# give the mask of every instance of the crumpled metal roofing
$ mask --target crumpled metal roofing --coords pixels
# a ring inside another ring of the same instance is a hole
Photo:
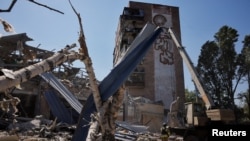
[[[72,116],[69,111],[62,102],[57,95],[56,91],[52,89],[53,90],[46,90],[44,94],[45,97],[51,110],[53,115],[56,117],[59,122],[62,122],[70,124],[74,124],[75,122]]]
[[[64,85],[50,72],[45,72],[39,75],[55,89],[60,93],[71,106],[73,108],[80,114],[83,107],[81,103],[78,100]]]
[[[116,121],[116,126],[121,128],[120,129],[120,130],[118,129],[115,134],[115,139],[122,141],[136,141],[138,137],[138,135],[143,134],[147,134],[149,132],[148,129],[149,127],[148,126],[132,124],[125,121]],[[123,129],[128,130],[125,133],[122,131]],[[127,132],[128,131],[130,132]]]
[[[116,121],[116,125],[127,130],[131,131],[135,133],[148,133],[148,129],[149,127],[148,126],[140,125],[131,124],[124,121]]]

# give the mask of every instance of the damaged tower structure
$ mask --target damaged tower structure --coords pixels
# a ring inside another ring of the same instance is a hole
[[[183,62],[179,53],[167,31],[168,27],[173,29],[180,38],[181,36],[179,14],[179,8],[172,6],[155,4],[130,1],[128,7],[124,7],[123,11],[120,17],[116,33],[115,47],[113,54],[113,64],[116,65],[126,52],[137,35],[148,21],[149,22],[161,27],[163,27],[164,31],[154,43],[144,58],[141,62],[129,77],[125,83],[127,92],[123,108],[123,120],[127,121],[138,120],[132,122],[139,122],[144,125],[154,118],[158,116],[161,120],[157,119],[150,123],[155,124],[157,120],[159,125],[167,118],[167,113],[169,112],[171,103],[179,96],[181,103],[185,102],[184,85]],[[147,100],[151,101],[152,105],[134,104],[133,109],[131,106],[131,97],[136,97],[132,101],[138,101]],[[156,106],[161,105],[163,106]]]

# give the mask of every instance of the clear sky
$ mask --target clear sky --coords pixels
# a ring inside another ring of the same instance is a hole
[[[250,34],[250,1],[248,0],[133,0],[140,2],[161,4],[166,5],[179,7],[182,39],[182,43],[195,65],[197,64],[197,60],[200,53],[201,46],[208,40],[214,40],[213,36],[223,25],[227,25],[237,30],[240,36],[236,49],[239,53],[241,49],[244,36]],[[0,18],[1,18],[9,22],[15,29],[16,33],[25,33],[35,41],[27,42],[31,46],[37,46],[41,44],[40,48],[48,50],[53,50],[57,51],[63,48],[68,44],[77,43],[79,27],[78,21],[69,4],[68,0],[36,0],[36,1],[56,9],[63,12],[65,14],[61,14],[37,5],[25,0],[18,0],[11,12],[5,13],[0,13]],[[102,80],[112,69],[113,51],[115,44],[115,34],[120,16],[124,7],[128,6],[128,0],[71,0],[74,6],[81,16],[83,23],[84,32],[86,37],[86,41],[89,51],[90,56],[93,62],[93,66],[95,70],[95,74],[98,80]],[[194,88],[189,72],[185,70],[185,87],[191,90],[195,89]],[[7,9],[7,8],[12,0],[1,0],[0,9]],[[84,63],[75,63],[76,67],[84,67]],[[8,35],[1,27],[0,30],[0,34],[4,35]],[[246,88],[240,87],[240,91],[245,91]]]

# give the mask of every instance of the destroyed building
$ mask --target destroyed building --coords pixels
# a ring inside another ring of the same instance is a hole
[[[0,98],[0,116],[1,114],[0,123],[0,129],[5,129],[16,120],[27,119],[31,120],[41,115],[44,119],[51,120],[57,119],[57,122],[73,123],[77,122],[79,112],[81,111],[82,105],[91,92],[88,86],[88,79],[84,69],[73,67],[70,60],[66,62],[62,63],[50,71],[45,71],[41,74],[31,78],[26,81],[19,84],[4,91],[1,91]],[[13,79],[13,72],[40,62],[54,55],[55,52],[28,45],[28,42],[33,40],[24,33],[16,34],[0,37],[0,76],[4,76],[8,79]],[[66,95],[70,98],[65,98]],[[77,106],[72,107],[73,104]]]

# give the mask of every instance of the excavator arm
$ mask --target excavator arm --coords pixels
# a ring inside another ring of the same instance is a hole
[[[206,112],[207,117],[213,121],[227,121],[225,122],[231,121],[235,121],[235,118],[234,111],[230,109],[217,109],[216,110],[215,105],[210,96],[207,94],[205,89],[202,84],[202,81],[199,76],[190,58],[185,50],[177,39],[174,33],[170,27],[168,30],[168,31],[179,52],[183,60],[187,66],[191,75],[192,79],[196,86],[200,94],[202,99],[204,102],[207,109]]]
[[[210,108],[215,106],[214,103],[211,98],[206,92],[202,84],[202,82],[200,78],[199,79],[198,74],[193,64],[184,47],[182,47],[180,43],[177,39],[174,33],[170,27],[168,30],[168,31],[171,37],[179,52],[181,56],[187,67],[188,68],[191,75],[192,79],[196,86],[201,96],[201,97],[205,104],[207,109],[211,109]]]

